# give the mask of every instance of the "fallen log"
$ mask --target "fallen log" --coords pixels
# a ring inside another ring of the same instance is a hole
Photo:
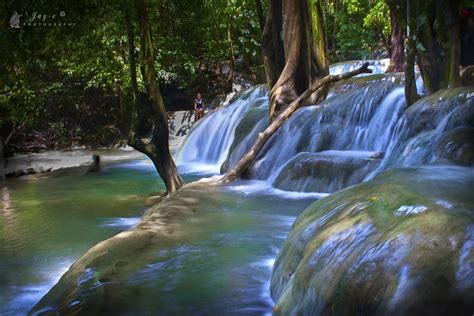
[[[225,174],[223,176],[218,182],[221,183],[227,183],[235,180],[243,175],[247,171],[251,164],[255,159],[257,155],[271,137],[301,105],[306,100],[315,92],[334,82],[350,78],[361,73],[373,73],[368,67],[370,63],[366,63],[359,68],[352,71],[337,75],[329,75],[321,79],[316,81],[286,108],[278,116],[263,132],[258,134],[256,141],[249,151],[242,157],[235,167]]]

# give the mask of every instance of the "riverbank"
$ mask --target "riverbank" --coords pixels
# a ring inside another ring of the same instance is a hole
[[[0,179],[17,177],[27,175],[51,172],[69,168],[73,168],[88,165],[93,161],[91,159],[93,154],[99,154],[104,164],[125,160],[145,159],[145,155],[128,146],[123,147],[111,148],[87,148],[81,147],[63,150],[48,150],[43,152],[37,153],[18,154],[8,158],[6,168],[2,167],[4,166],[3,160],[0,164]],[[179,151],[184,141],[194,122],[194,115],[193,111],[180,111],[171,113],[169,118],[170,140],[170,149],[172,153]]]
[[[112,162],[124,160],[141,159],[144,155],[127,146],[128,147],[113,149],[81,149],[83,148],[61,151],[57,150],[53,151],[46,151],[41,153],[21,154],[9,158],[7,167],[0,171],[0,179],[2,174],[7,178],[16,177],[26,175],[50,172],[88,165],[93,161],[91,159],[93,154],[97,154],[101,156],[102,161],[106,164]]]

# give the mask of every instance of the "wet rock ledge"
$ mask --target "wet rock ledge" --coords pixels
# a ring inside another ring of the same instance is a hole
[[[281,250],[274,267],[271,285],[271,292],[275,303],[275,314],[290,315],[470,315],[474,310],[474,197],[472,193],[474,186],[474,169],[455,166],[432,165],[422,167],[391,170],[370,181],[346,189],[315,202],[299,216]]]

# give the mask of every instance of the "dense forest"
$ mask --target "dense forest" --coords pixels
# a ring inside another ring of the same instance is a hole
[[[132,85],[128,55],[126,16],[130,16],[131,28],[137,38],[134,53],[139,54],[139,36],[137,14],[130,3],[99,1],[80,3],[64,1],[7,1],[2,4],[2,20],[9,21],[13,12],[18,12],[19,28],[5,27],[1,29],[2,51],[0,87],[2,116],[0,126],[6,156],[16,152],[68,147],[72,145],[107,146],[126,134],[129,127]],[[192,97],[201,90],[209,100],[231,91],[233,82],[266,83],[260,39],[264,30],[269,1],[236,0],[232,1],[151,1],[147,3],[155,56],[156,79],[161,88],[167,110],[192,109]],[[324,48],[319,50],[332,63],[345,60],[379,58],[388,57],[392,49],[391,28],[394,13],[388,9],[395,1],[356,0],[313,1],[309,4],[315,27],[314,36],[324,36]],[[137,75],[140,101],[147,103],[143,78]],[[402,31],[394,29],[402,37],[406,22],[400,21]],[[150,125],[144,124],[142,132],[146,133]],[[395,45],[394,51],[402,49]]]

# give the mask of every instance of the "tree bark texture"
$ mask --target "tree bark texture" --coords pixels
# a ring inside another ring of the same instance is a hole
[[[132,81],[132,91],[134,95],[134,117],[128,143],[133,148],[147,155],[152,161],[158,173],[164,182],[168,194],[172,193],[179,189],[184,183],[178,172],[169,150],[169,133],[166,112],[162,96],[156,78],[156,71],[154,66],[155,54],[152,42],[148,14],[146,5],[144,0],[135,0],[137,11],[141,40],[141,45],[140,64],[143,78],[148,95],[151,101],[152,111],[152,118],[154,125],[152,137],[149,143],[145,143],[139,136],[137,123],[140,112],[140,105],[137,98],[138,94],[138,87],[136,79],[136,68],[134,52],[133,31],[131,28],[130,18],[126,18],[127,30],[129,45],[129,53],[130,73]]]
[[[408,106],[417,100],[414,69],[417,62],[424,84],[427,94],[432,94],[439,90],[460,85],[460,20],[459,16],[460,0],[386,0],[389,7],[398,24],[406,27],[407,44],[405,78],[405,91]],[[400,11],[406,13],[400,15]]]
[[[280,111],[287,107],[289,103],[308,88],[314,80],[320,79],[329,73],[326,60],[324,55],[318,55],[315,45],[313,27],[313,19],[308,0],[283,0],[281,15],[285,65],[277,81],[272,88],[270,94],[270,104],[269,109],[270,121],[274,120]],[[318,29],[318,34],[322,35],[318,47],[324,42],[324,29]],[[317,12],[317,20],[321,21],[318,25],[322,24],[322,16],[321,11]],[[316,95],[308,99],[308,102],[313,103],[317,102]]]
[[[406,6],[402,6],[401,4],[396,4],[396,0],[385,0],[390,10],[391,30],[390,63],[386,71],[387,72],[403,72],[405,68],[405,31],[406,25],[401,24],[406,20],[402,18],[405,14]]]
[[[416,24],[413,16],[416,12],[415,8],[411,0],[408,0],[406,9],[407,31],[407,59],[405,73],[405,97],[406,103],[409,107],[420,98],[417,92],[416,86],[415,67],[416,45],[416,37],[413,33],[415,29]]]
[[[285,65],[285,58],[283,42],[281,35],[282,33],[282,0],[271,0],[269,6],[261,41],[263,59],[264,61],[264,66],[268,84],[271,90],[276,83]]]
[[[416,50],[426,90],[430,94],[444,88],[459,86],[460,82],[459,68],[460,64],[460,29],[459,12],[460,0],[432,0],[416,1],[410,0],[411,5],[414,6],[414,13],[410,19],[414,19],[416,24],[414,32],[417,41]]]

